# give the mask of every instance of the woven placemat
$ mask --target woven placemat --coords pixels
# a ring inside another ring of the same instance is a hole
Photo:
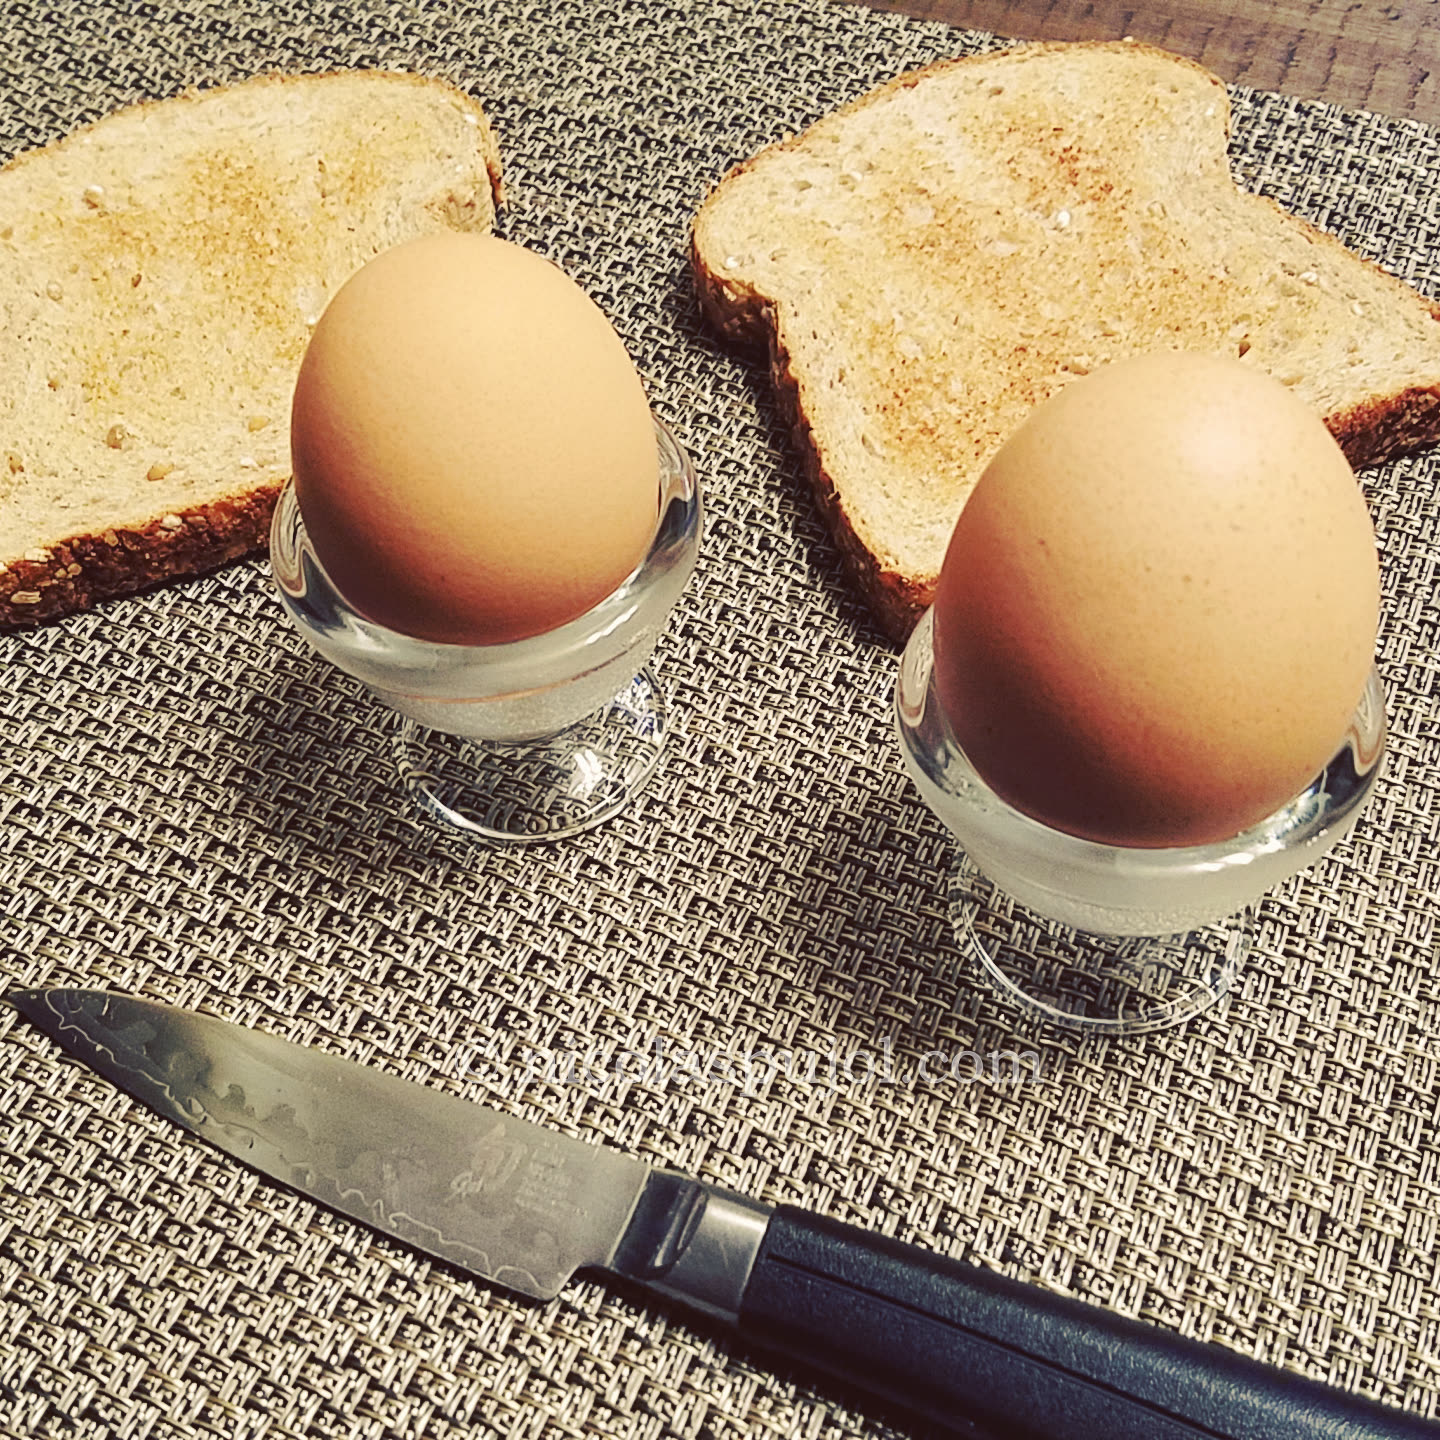
[[[261,72],[380,65],[441,75],[477,94],[498,123],[511,198],[501,229],[565,264],[617,321],[662,415],[695,457],[710,508],[703,558],[658,653],[677,723],[662,769],[639,804],[599,832],[561,845],[501,853],[454,849],[407,810],[389,764],[386,715],[289,631],[260,560],[0,642],[0,983],[103,985],[213,1010],[775,1201],[793,1201],[1433,1415],[1440,1404],[1440,1159],[1435,1148],[1440,1081],[1440,734],[1435,457],[1410,459],[1364,477],[1385,557],[1382,668],[1391,706],[1391,750],[1376,800],[1348,844],[1263,902],[1256,949],[1230,1002],[1182,1029],[1127,1041],[1084,1040],[1019,1029],[954,950],[943,907],[950,842],[904,778],[890,729],[895,656],[845,589],[756,364],[719,346],[702,328],[684,265],[688,215],[727,166],[899,70],[996,41],[858,8],[748,0],[238,3],[5,0],[0,155],[47,140],[122,103]],[[495,1292],[283,1191],[165,1124],[67,1059],[5,1009],[0,1025],[0,1431],[5,1437],[339,1437],[880,1435],[901,1423],[584,1282],[542,1307]],[[1426,127],[1236,89],[1235,171],[1429,293],[1440,296],[1440,142]]]

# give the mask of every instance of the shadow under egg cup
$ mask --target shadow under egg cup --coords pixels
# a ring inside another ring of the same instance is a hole
[[[895,719],[904,764],[925,801],[960,843],[962,853],[948,878],[947,905],[958,942],[1003,994],[1028,1014],[1073,1030],[1123,1035],[1148,1032],[1184,1022],[1216,1002],[1229,990],[1250,947],[1254,904],[1271,888],[1311,865],[1349,833],[1377,780],[1385,739],[1385,709],[1378,673],[1373,667],[1343,743],[1329,764],[1300,794],[1256,825],[1227,841],[1188,847],[1150,848],[1105,845],[1060,832],[1007,805],[980,778],[950,731],[935,687],[932,613],[924,614],[901,658],[895,693]]]
[[[306,534],[292,481],[278,500],[271,531],[271,570],[291,622],[318,653],[363,683],[400,718],[393,745],[402,782],[425,812],[449,831],[474,840],[517,844],[559,839],[590,829],[617,814],[639,790],[658,764],[666,732],[666,704],[650,663],[654,648],[697,560],[702,524],[700,491],[690,460],[667,426],[655,419],[659,459],[659,517],[648,553],[621,586],[583,615],[547,633],[497,645],[442,644],[415,639],[365,619],[348,604],[327,575]]]

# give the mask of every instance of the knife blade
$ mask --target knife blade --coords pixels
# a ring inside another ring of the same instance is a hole
[[[7,997],[28,1019],[81,1061],[153,1109],[280,1183],[490,1283],[539,1301],[554,1297],[577,1271],[602,1272],[732,1329],[743,1340],[961,1434],[1033,1440],[1440,1440],[1440,1424],[1022,1282],[789,1206],[775,1207],[367,1066],[196,1012],[96,989],[12,991]]]

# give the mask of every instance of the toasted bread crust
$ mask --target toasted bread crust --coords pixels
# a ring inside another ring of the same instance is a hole
[[[1394,395],[1366,400],[1348,409],[1325,417],[1326,423],[1352,466],[1357,469],[1375,466],[1435,444],[1440,438],[1440,386],[1415,386]]]
[[[734,167],[719,181],[697,212],[691,234],[690,263],[699,305],[711,328],[736,345],[766,345],[776,399],[793,432],[795,447],[852,583],[890,639],[901,644],[933,597],[940,562],[932,543],[924,563],[875,504],[876,464],[855,453],[854,435],[841,424],[836,382],[817,379],[834,354],[883,390],[882,378],[904,370],[894,351],[863,328],[841,328],[820,293],[848,285],[861,297],[860,325],[865,324],[864,294],[892,277],[856,268],[835,278],[830,243],[800,229],[774,196],[801,174],[811,195],[825,192],[829,234],[856,232],[889,221],[887,192],[869,192],[870,213],[849,201],[837,180],[849,180],[836,155],[860,132],[872,146],[887,144],[878,119],[865,131],[845,127],[910,90],[994,67],[995,92],[1031,62],[1084,65],[1095,52],[1121,53],[1174,74],[1194,115],[1204,114],[1200,152],[1217,196],[1223,185],[1244,201],[1246,221],[1290,237],[1304,256],[1282,279],[1298,290],[1314,280],[1305,266],[1332,267],[1345,283],[1362,274],[1366,323],[1405,325],[1411,369],[1353,382],[1338,362],[1319,389],[1335,392],[1316,406],[1354,468],[1374,465],[1440,441],[1440,331],[1418,334],[1440,318],[1440,308],[1327,233],[1267,199],[1242,192],[1230,181],[1222,144],[1202,138],[1228,134],[1229,103],[1223,82],[1194,62],[1133,42],[1049,42],[941,62],[888,81],[789,139],[779,141]],[[983,467],[983,455],[971,474],[932,497],[907,501],[932,534],[952,520]],[[1008,381],[1010,409],[1036,403],[1064,382],[1041,368]],[[1052,206],[1084,173],[1085,155],[1061,148],[1054,155]],[[1293,368],[1286,347],[1259,333],[1269,348],[1250,358],[1267,368]],[[1218,337],[1197,341],[1176,316],[1169,344],[1224,348]],[[1149,344],[1138,326],[1136,335],[1113,342],[1113,359]],[[984,384],[977,359],[957,361],[967,385]],[[891,401],[902,409],[916,398],[896,380]],[[1152,336],[1172,317],[1150,315],[1145,332]],[[1039,282],[1021,268],[1012,282],[1020,287]],[[1016,333],[1011,354],[1024,354],[1029,339]],[[1037,131],[1036,154],[1052,142]],[[1108,184],[1091,193],[1109,204]],[[1242,334],[1238,354],[1249,351],[1250,335]],[[817,249],[794,260],[808,243]],[[871,260],[886,249],[876,242]]]
[[[818,445],[802,400],[800,384],[785,350],[779,327],[768,326],[762,339],[768,341],[770,375],[778,406],[787,424],[809,486],[856,589],[884,634],[893,642],[901,645],[932,598],[932,589],[889,566],[864,543],[857,531],[855,520],[847,511],[845,497],[825,464],[822,447]]]
[[[53,620],[89,608],[100,601],[139,593],[168,580],[202,574],[266,547],[275,505],[282,487],[269,482],[207,505],[153,519],[136,528],[118,527],[100,534],[75,535],[11,563],[0,577],[0,600],[10,613],[0,612],[0,628],[16,628]]]
[[[769,369],[774,395],[817,506],[839,550],[855,588],[890,641],[901,644],[930,600],[930,589],[882,562],[858,535],[840,489],[828,469],[801,399],[800,383],[791,364],[773,307],[759,291],[726,283],[709,266],[692,230],[690,253],[691,270],[701,309],[709,324],[728,341],[749,348],[767,346]]]
[[[1327,411],[1322,417],[1353,468],[1360,469],[1376,466],[1440,442],[1440,380],[1427,384],[1408,385],[1391,393],[1369,396],[1352,404]],[[1440,304],[1425,300],[1376,263],[1345,248],[1337,238],[1302,217],[1292,215],[1268,197],[1260,197],[1277,215],[1309,236],[1318,245],[1344,255],[1348,262],[1359,264],[1393,290],[1398,302],[1408,304],[1421,299],[1432,317],[1440,326]]]
[[[0,545],[0,630],[21,628],[63,617],[107,599],[140,592],[167,580],[202,573],[266,547],[273,508],[288,476],[288,462],[258,463],[248,452],[260,437],[274,453],[283,433],[281,410],[304,339],[294,299],[287,309],[262,288],[239,292],[245,318],[274,316],[273,344],[263,318],[245,357],[252,373],[266,373],[265,396],[246,429],[243,384],[233,389],[213,430],[229,421],[231,438],[213,442],[181,427],[176,449],[155,466],[143,451],[129,457],[130,439],[117,432],[107,446],[97,436],[94,408],[76,407],[85,419],[46,430],[36,428],[20,405],[0,430],[0,522],[8,500],[31,518],[21,527],[12,517],[9,532],[26,538]],[[319,201],[302,224],[318,228],[338,204],[352,207],[340,214],[374,249],[439,228],[489,230],[504,194],[498,145],[482,108],[463,92],[439,80],[399,72],[355,71],[305,75],[277,74],[127,107],[0,167],[6,195],[48,194],[54,169],[71,175],[79,148],[109,142],[110,173],[100,177],[123,188],[131,183],[115,152],[131,142],[118,127],[140,124],[146,141],[160,148],[171,135],[189,134],[221,105],[242,104],[217,126],[216,148],[184,152],[190,189],[174,189],[170,208],[186,214],[213,159],[214,177],[243,223],[263,228],[271,201],[266,193],[237,194],[227,159],[239,116],[253,113],[241,92],[260,92],[253,106],[264,116],[272,107],[263,92],[283,89],[305,125],[313,124],[316,134],[272,143],[277,162],[319,168]],[[77,298],[74,345],[99,367],[98,376],[171,349],[190,363],[199,351],[180,319],[145,334],[145,347],[107,356],[100,335],[127,332],[128,320],[107,326],[102,287],[99,310]],[[146,203],[117,210],[114,256],[155,252],[171,268],[204,262],[156,245],[145,225],[165,208],[167,192],[140,178],[134,182]],[[344,169],[347,117],[360,103],[386,125],[391,97],[400,116],[395,153],[353,173]],[[36,365],[67,364],[66,332],[58,328],[42,298],[29,301],[39,359],[22,362],[11,383],[32,383]],[[288,284],[294,276],[319,293],[335,282],[336,247],[311,271],[303,231],[299,255],[283,253]],[[451,157],[467,156],[453,173],[426,172],[427,154],[415,142],[442,132]],[[49,515],[43,531],[35,522],[35,502],[19,499],[57,488],[74,498]],[[384,160],[412,156],[421,181],[391,176]],[[97,263],[77,240],[57,274]],[[165,413],[165,391],[152,388],[143,395],[152,414]],[[95,458],[94,493],[85,501],[87,453]],[[88,523],[66,528],[67,508],[86,514]],[[62,222],[45,243],[63,248],[67,233]],[[284,189],[294,176],[260,167]],[[123,460],[128,480],[103,469]],[[96,209],[108,205],[103,185],[96,184]],[[32,424],[22,443],[10,428]],[[27,292],[21,291],[17,315],[26,315]],[[102,216],[83,216],[93,232]],[[205,444],[204,455],[187,451],[189,445]],[[24,244],[5,228],[6,243]],[[249,243],[244,229],[233,238]]]

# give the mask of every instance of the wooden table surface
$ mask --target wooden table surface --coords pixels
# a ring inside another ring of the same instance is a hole
[[[1112,39],[1130,36],[1194,58],[1226,80],[1440,126],[1440,0],[1206,0],[864,0],[878,8],[1024,39]]]

